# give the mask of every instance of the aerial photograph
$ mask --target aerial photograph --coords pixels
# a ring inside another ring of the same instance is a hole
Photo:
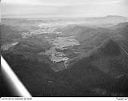
[[[116,96],[123,97],[128,96],[128,0],[1,0],[0,8],[1,10],[0,24],[1,46],[1,72],[0,76],[2,77],[1,81],[1,96],[5,97],[10,96],[16,97],[19,96],[46,97],[118,97]]]

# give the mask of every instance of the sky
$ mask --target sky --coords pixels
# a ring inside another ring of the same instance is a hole
[[[128,17],[128,0],[2,0],[1,3],[1,13],[2,17],[33,17],[31,18],[37,17],[41,18],[42,17],[98,17],[110,15],[115,15],[124,16]]]

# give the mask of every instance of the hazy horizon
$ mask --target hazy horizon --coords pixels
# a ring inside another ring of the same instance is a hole
[[[77,17],[104,17],[109,15],[120,16],[128,17],[128,13],[125,12],[128,12],[128,1],[126,0],[62,0],[64,1],[60,0],[2,0],[1,3],[1,17],[4,18],[41,18],[62,17],[76,18]]]

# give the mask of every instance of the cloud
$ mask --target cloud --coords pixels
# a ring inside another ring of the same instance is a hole
[[[21,16],[33,17],[35,16],[46,17],[58,16],[71,17],[75,17],[79,16],[81,17],[98,16],[115,15],[117,15],[128,16],[128,15],[126,12],[128,8],[128,4],[127,0],[4,0],[4,2],[2,2],[2,16],[9,15],[18,16],[22,17]]]
[[[67,5],[77,5],[92,4],[107,4],[118,3],[122,1],[120,0],[2,0],[3,3],[14,4],[19,4],[34,5],[52,5],[56,6],[55,5],[57,6],[62,5],[60,6]]]

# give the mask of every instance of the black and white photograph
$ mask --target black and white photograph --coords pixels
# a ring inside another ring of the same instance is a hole
[[[1,74],[0,72],[1,80],[0,86],[1,97],[28,97],[28,101],[32,97],[100,97],[128,97],[128,0],[0,0],[0,7],[1,13],[0,17],[1,53]]]

